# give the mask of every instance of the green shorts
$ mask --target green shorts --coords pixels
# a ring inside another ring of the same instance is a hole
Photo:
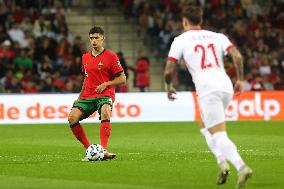
[[[109,104],[112,108],[113,104],[112,99],[109,97],[100,97],[98,98],[94,98],[84,99],[76,101],[73,103],[73,107],[77,107],[79,109],[83,112],[83,118],[81,119],[85,119],[87,118],[91,115],[96,111],[98,111],[99,115],[101,112],[101,107],[105,104]]]

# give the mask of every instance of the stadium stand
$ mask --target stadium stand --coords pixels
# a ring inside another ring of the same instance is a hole
[[[217,0],[212,0],[208,2],[202,1],[186,1],[176,0],[154,1],[131,1],[125,0],[125,17],[136,17],[140,28],[138,33],[143,35],[144,42],[151,50],[156,58],[162,62],[165,62],[164,58],[166,57],[173,38],[182,32],[182,28],[180,22],[180,14],[184,8],[188,6],[188,3],[201,5],[204,9],[206,21],[202,27],[218,32],[227,33],[231,39],[241,51],[244,57],[245,67],[246,90],[284,90],[284,47],[283,43],[284,15],[284,1],[242,0],[223,1]],[[179,85],[184,88],[194,89],[193,84],[189,75],[186,78],[182,77],[177,78]],[[232,64],[227,64],[227,70],[233,81],[236,79]],[[185,67],[182,65],[178,72],[184,72]]]
[[[122,51],[128,64],[134,68],[137,57],[137,51],[144,48],[151,63],[151,78],[150,91],[162,90],[162,71],[172,39],[181,33],[180,14],[189,1],[192,4],[199,4],[204,7],[206,20],[203,27],[216,31],[227,33],[232,40],[244,55],[245,65],[246,90],[284,90],[284,40],[283,36],[284,28],[284,1],[242,0],[225,1],[213,0],[207,2],[200,0],[193,1],[171,0],[158,1],[136,0],[122,0],[118,3],[113,1],[97,1],[93,6],[102,11],[99,15],[94,15],[96,22],[89,22],[81,18],[89,12],[81,13],[77,21],[87,26],[85,27],[72,26],[72,34],[69,26],[76,21],[70,12],[72,1],[28,1],[18,0],[16,1],[1,1],[0,6],[0,93],[62,93],[79,92],[82,80],[81,69],[81,54],[86,51],[86,39],[81,37],[86,33],[79,36],[77,32],[81,32],[92,24],[99,23],[106,27],[108,37],[106,42],[108,47],[115,51]],[[179,90],[194,90],[191,78],[184,65],[180,63],[180,67],[176,72],[175,86],[179,86]],[[227,71],[234,82],[235,79],[233,64],[227,64]],[[128,77],[132,80],[134,74],[130,73]],[[130,88],[130,91],[138,91],[139,89]],[[120,30],[118,35],[115,30]],[[117,12],[114,16],[112,11]],[[107,25],[103,25],[110,20]]]
[[[66,9],[63,8],[61,1],[20,1],[2,1],[0,5],[0,61],[0,80],[2,92],[7,93],[48,93],[59,92],[64,93],[79,92],[82,80],[81,71],[81,54],[85,51],[84,46],[81,41],[80,37],[75,37],[68,31],[68,27],[65,18],[65,13]]]

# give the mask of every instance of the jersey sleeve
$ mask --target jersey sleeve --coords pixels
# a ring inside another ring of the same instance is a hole
[[[113,74],[115,75],[116,74],[122,71],[123,71],[123,69],[118,58],[116,54],[113,54],[111,59],[112,63],[110,69],[112,73]]]
[[[178,63],[178,60],[181,58],[182,54],[182,45],[179,41],[177,37],[176,37],[171,45],[171,46],[168,56],[168,60],[172,61],[173,62]]]
[[[86,72],[85,71],[84,66],[85,61],[84,54],[81,59],[82,63],[82,73]]]
[[[222,51],[224,55],[228,55],[227,54],[231,48],[235,47],[234,46],[230,40],[223,34],[221,34],[220,37],[221,39],[220,40],[222,43],[221,42],[222,46]]]

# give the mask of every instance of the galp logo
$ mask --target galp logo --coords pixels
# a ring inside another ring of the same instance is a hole
[[[249,92],[241,95],[241,97],[233,99],[230,104],[226,111],[226,116],[228,120],[284,120],[284,92]]]

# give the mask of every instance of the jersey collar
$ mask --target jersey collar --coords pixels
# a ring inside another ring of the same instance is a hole
[[[193,27],[189,30],[187,31],[198,30],[202,30],[201,27]]]
[[[92,50],[90,52],[91,56],[95,58],[102,54],[107,50],[105,48],[103,51],[96,56],[93,55]]]

